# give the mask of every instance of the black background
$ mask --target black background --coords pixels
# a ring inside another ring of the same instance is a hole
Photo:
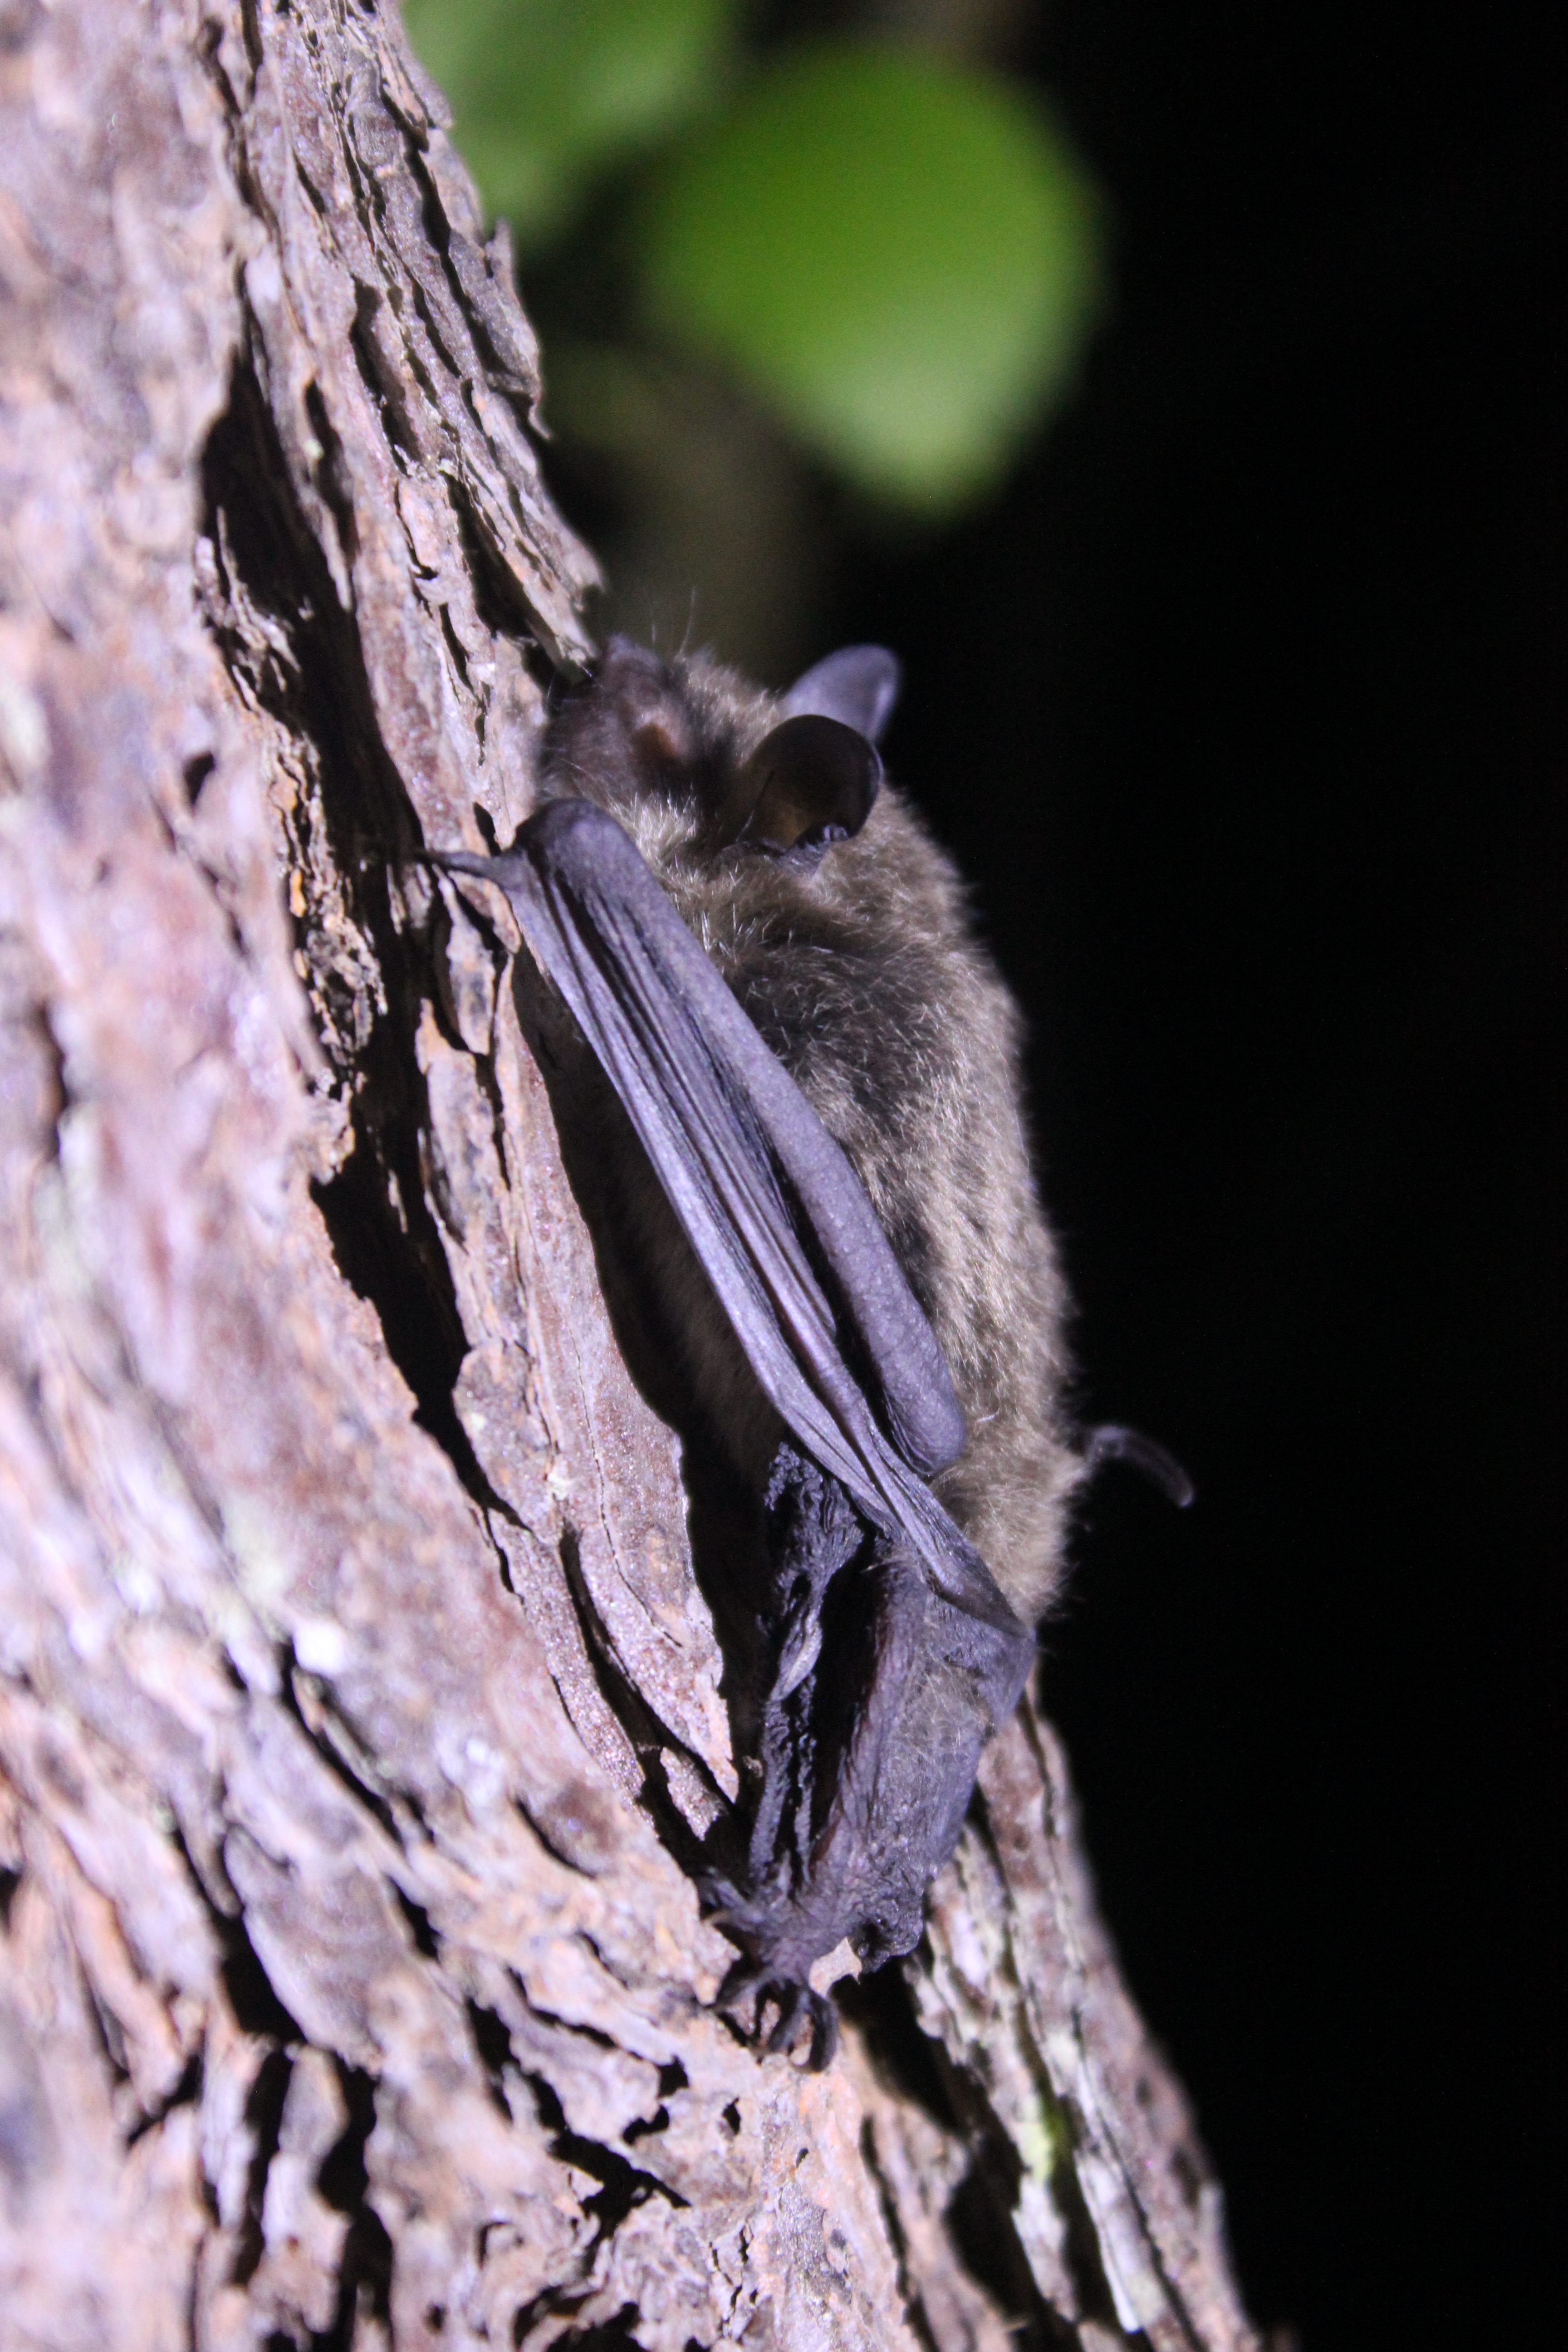
[[[1544,67],[1497,16],[1061,0],[1037,48],[1040,77],[1111,193],[1117,298],[1069,414],[987,517],[927,550],[858,559],[826,638],[889,641],[910,669],[889,759],[958,854],[1033,1028],[1032,1090],[1045,1181],[1078,1294],[1085,1412],[1135,1422],[1179,1452],[1201,1492],[1184,1517],[1121,1473],[1104,1475],[1079,1539],[1072,1597],[1048,1630],[1045,1693],[1077,1761],[1105,1905],[1140,1998],[1189,2084],[1225,2181],[1245,2290],[1260,2321],[1292,2323],[1308,2352],[1560,2341],[1545,2081],[1561,2003],[1542,1951],[1556,1853],[1540,1804],[1556,1677],[1546,1654],[1560,1442],[1544,1398],[1546,1318],[1556,1289],[1542,1001],[1555,891],[1542,821],[1553,734],[1549,648],[1563,617],[1544,567],[1556,491],[1536,362],[1547,308]]]

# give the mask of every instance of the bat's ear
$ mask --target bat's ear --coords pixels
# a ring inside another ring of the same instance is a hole
[[[723,830],[726,838],[782,852],[816,851],[858,833],[873,807],[881,782],[881,761],[866,734],[830,717],[805,713],[786,719],[764,738],[737,777]]]
[[[879,743],[899,696],[902,671],[897,656],[885,647],[868,645],[841,648],[807,670],[781,698],[787,718],[814,715],[830,718],[858,731],[875,744]]]

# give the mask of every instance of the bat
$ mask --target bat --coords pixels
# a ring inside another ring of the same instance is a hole
[[[1100,1459],[1131,1458],[1180,1495],[1182,1473],[1137,1433],[1106,1426],[1081,1445],[1065,1408],[1064,1284],[1032,1179],[1021,1108],[1018,1015],[973,928],[954,867],[884,773],[878,745],[900,688],[896,657],[879,646],[844,648],[774,698],[702,655],[668,660],[619,637],[550,724],[538,807],[500,856],[429,852],[431,864],[499,886],[512,906],[533,964],[565,1006],[620,1109],[600,1122],[593,1154],[613,1252],[652,1301],[647,1349],[751,1512],[751,1539],[732,1541],[717,1615],[744,1658],[738,1712],[754,1792],[744,1859],[707,1891],[742,1954],[720,1997],[775,2017],[767,2046],[792,2050],[808,2028],[813,2065],[832,2054],[837,2014],[808,1982],[812,1964],[847,1938],[866,1968],[913,1948],[928,1883],[957,1843],[983,1741],[1015,1708],[1060,1569],[1069,1497]]]

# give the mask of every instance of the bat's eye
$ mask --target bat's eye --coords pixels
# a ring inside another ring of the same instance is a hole
[[[817,849],[859,833],[875,803],[881,780],[881,761],[872,743],[857,730],[830,718],[810,713],[787,719],[764,738],[737,778],[725,811],[725,837],[779,852]]]

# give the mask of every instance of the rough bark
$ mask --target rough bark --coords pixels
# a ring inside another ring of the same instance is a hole
[[[545,679],[588,651],[578,610],[592,566],[550,509],[527,432],[539,385],[530,331],[395,18],[341,0],[5,0],[0,16],[4,511],[0,699],[0,2335],[17,2347],[306,2345],[964,2347],[1254,2345],[1226,2271],[1217,2194],[1176,2088],[1128,2002],[1094,1915],[1058,1750],[1027,1707],[987,1755],[969,1832],[932,1895],[928,1948],[849,1996],[844,2053],[822,2077],[755,2054],[710,2004],[731,1950],[703,1920],[683,1863],[734,1782],[712,1629],[690,1575],[674,1443],[627,1382],[503,973],[509,941],[437,905],[399,867],[410,843],[505,837],[525,807]]]

